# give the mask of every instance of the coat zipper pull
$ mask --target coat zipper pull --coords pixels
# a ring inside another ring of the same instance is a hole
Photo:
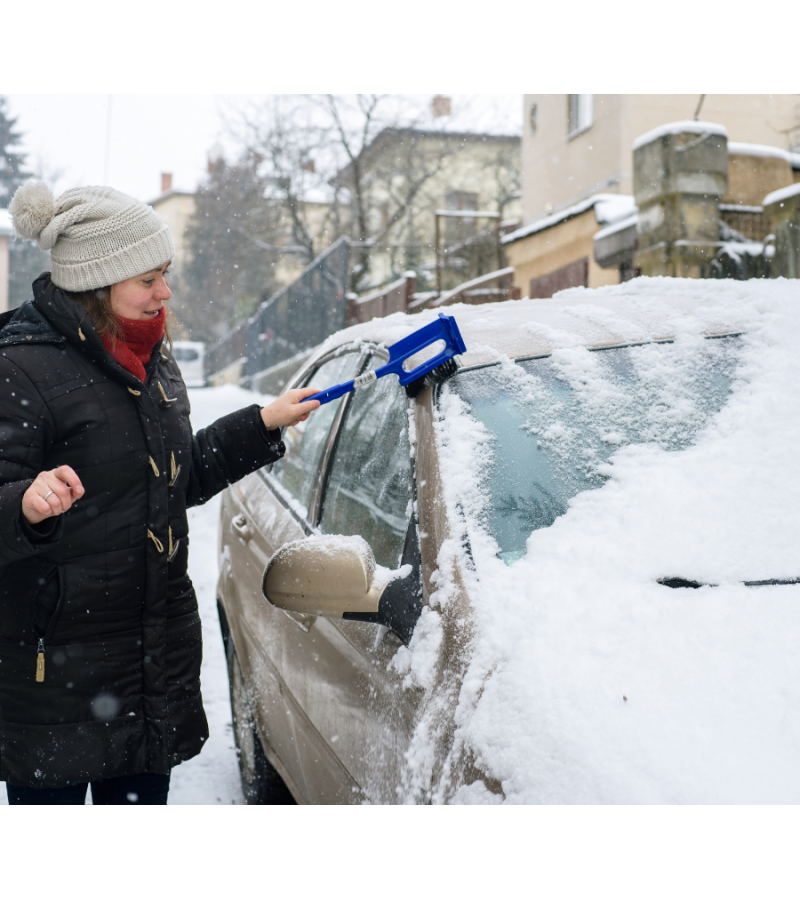
[[[40,683],[44,681],[45,673],[44,642],[42,638],[38,639],[37,655],[36,674],[35,678],[36,682]]]

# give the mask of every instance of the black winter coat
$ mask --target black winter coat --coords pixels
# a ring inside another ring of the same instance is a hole
[[[187,572],[188,541],[186,508],[202,503],[227,486],[284,454],[279,431],[266,431],[257,404],[224,417],[192,435],[186,390],[175,362],[157,347],[147,367],[145,385],[108,355],[86,312],[52,284],[47,272],[34,282],[34,300],[0,318],[0,778],[18,786],[54,787],[136,773],[162,773],[199,753],[209,733],[200,694],[201,630],[195,593]],[[31,528],[21,515],[21,498],[38,473],[65,464],[74,468],[86,491],[68,512]],[[45,680],[36,682],[37,654],[44,647]]]

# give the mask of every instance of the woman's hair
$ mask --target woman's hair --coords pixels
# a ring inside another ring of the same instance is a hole
[[[123,338],[123,332],[111,305],[111,285],[101,288],[79,292],[67,292],[68,296],[79,305],[84,308],[94,324],[96,330],[99,335],[107,334],[115,341]],[[172,342],[170,326],[177,324],[171,308],[167,305],[165,317],[164,334],[171,353]]]

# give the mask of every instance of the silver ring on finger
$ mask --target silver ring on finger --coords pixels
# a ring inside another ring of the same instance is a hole
[[[43,499],[46,501],[51,494],[55,493],[52,489],[45,494]]]

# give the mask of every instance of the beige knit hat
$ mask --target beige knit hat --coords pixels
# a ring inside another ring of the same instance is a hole
[[[175,251],[168,227],[150,206],[109,187],[85,187],[68,190],[56,200],[48,187],[40,182],[28,182],[16,191],[9,208],[16,234],[24,240],[36,240],[42,249],[50,252],[52,281],[57,287],[76,292],[104,287],[147,272],[168,262],[174,257]]]

